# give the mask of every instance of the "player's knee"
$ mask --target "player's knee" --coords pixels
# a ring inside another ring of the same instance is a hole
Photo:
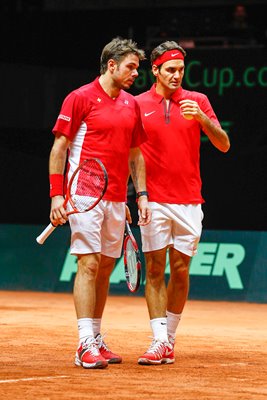
[[[162,268],[157,268],[157,266],[153,266],[149,268],[148,268],[146,272],[146,280],[150,282],[151,283],[158,283],[164,280],[164,272]]]
[[[80,258],[82,259],[78,260],[78,271],[79,273],[87,276],[87,278],[92,279],[96,279],[97,273],[98,273],[99,263],[97,260],[93,259],[89,259],[85,258],[86,259]]]
[[[180,285],[186,285],[189,278],[189,268],[187,265],[183,264],[177,264],[179,265],[175,265],[171,270],[171,277],[173,284]]]

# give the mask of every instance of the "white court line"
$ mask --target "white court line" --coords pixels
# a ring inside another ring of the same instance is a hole
[[[25,381],[32,381],[39,380],[54,379],[67,378],[70,376],[66,376],[62,375],[63,376],[56,376],[38,377],[26,378],[14,379],[0,380],[0,383],[11,383]]]

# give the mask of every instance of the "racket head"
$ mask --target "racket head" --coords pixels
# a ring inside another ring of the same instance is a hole
[[[126,222],[125,234],[123,247],[124,251],[124,266],[126,281],[128,288],[131,292],[135,292],[139,289],[140,285],[141,277],[141,265],[140,254],[137,243],[132,233],[129,225],[127,221]]]
[[[88,158],[81,163],[72,175],[67,189],[66,200],[68,200],[73,210],[73,211],[68,212],[68,215],[75,213],[81,213],[89,211],[97,205],[104,195],[106,191],[108,183],[108,177],[106,169],[101,160],[97,158]]]

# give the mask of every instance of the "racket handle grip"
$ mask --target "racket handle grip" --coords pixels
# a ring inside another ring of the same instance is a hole
[[[42,232],[36,239],[37,243],[42,244],[45,242],[45,241],[49,236],[56,228],[56,226],[55,226],[50,223]]]

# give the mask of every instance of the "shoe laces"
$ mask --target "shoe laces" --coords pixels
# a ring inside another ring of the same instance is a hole
[[[105,332],[102,336],[100,333],[95,337],[97,338],[95,338],[98,345],[98,348],[102,348],[101,347],[105,349],[106,351],[110,351],[110,350],[107,345],[104,341],[104,337],[106,336],[107,332]]]
[[[161,357],[163,355],[164,351],[164,347],[165,343],[157,339],[153,339],[153,340],[148,350],[147,349],[147,353],[151,353],[155,354],[155,353],[159,355]]]
[[[96,341],[95,338],[89,338],[91,339],[86,339],[82,344],[82,348],[87,350],[88,352],[94,356],[98,356],[99,354],[98,346]]]

